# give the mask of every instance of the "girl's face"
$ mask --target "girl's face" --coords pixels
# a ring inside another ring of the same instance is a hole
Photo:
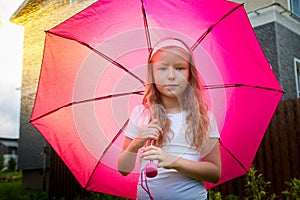
[[[159,92],[161,93],[162,97],[175,98],[180,98],[184,91],[187,86],[189,78],[189,69],[190,65],[189,60],[189,55],[185,51],[178,47],[170,47],[156,52],[152,59],[153,67],[153,74],[154,82]]]

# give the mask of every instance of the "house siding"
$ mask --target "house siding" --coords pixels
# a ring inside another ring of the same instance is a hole
[[[297,34],[284,27],[284,26],[278,23],[276,23],[275,29],[277,37],[278,60],[280,76],[279,80],[285,92],[286,92],[283,97],[283,100],[288,99],[292,99],[297,98],[296,88],[296,84],[294,68],[294,59],[295,57],[299,59],[300,59],[300,33]]]
[[[297,98],[296,91],[296,85],[294,71],[294,58],[300,58],[300,35],[299,35],[277,22],[274,22],[263,25],[254,28],[255,32],[263,50],[268,60],[272,67],[274,72],[280,83],[285,93],[283,96],[282,100],[293,99]]]

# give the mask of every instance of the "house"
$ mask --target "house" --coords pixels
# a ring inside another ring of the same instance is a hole
[[[234,1],[237,2],[244,2],[250,21],[254,29],[258,39],[267,58],[272,67],[274,72],[280,83],[285,93],[283,96],[282,100],[299,98],[300,90],[300,73],[300,15],[299,0],[246,0],[244,1]]]
[[[44,31],[56,25],[75,14],[95,1],[96,0],[75,1],[61,0],[57,1],[41,0],[26,0],[12,16],[11,21],[14,23],[24,26],[24,44],[23,67],[23,73],[21,93],[21,109],[20,130],[19,147],[18,151],[19,157],[18,164],[23,173],[22,183],[27,188],[46,189],[48,188],[49,168],[49,163],[50,157],[48,144],[34,127],[29,122],[31,111],[33,106],[39,77],[39,73],[42,59],[44,39],[45,37]]]
[[[3,156],[4,158],[4,166],[7,166],[8,163],[11,158],[15,159],[16,163],[18,160],[18,154],[17,156],[18,148],[18,139],[2,138],[0,138],[0,157]],[[17,167],[18,169],[18,166]]]
[[[35,97],[42,57],[44,38],[44,31],[54,26],[86,7],[95,1],[90,0],[82,1],[68,1],[64,0],[58,1],[37,0],[39,1],[27,0],[13,16],[12,21],[25,27],[24,57],[21,106],[21,117],[19,147],[19,168],[23,170],[23,184],[29,188],[39,188],[47,189],[49,186],[49,164],[50,160],[49,149],[49,145],[32,125],[28,123]],[[285,92],[283,100],[299,98],[300,92],[300,22],[299,17],[300,13],[299,6],[299,1],[291,0],[247,0],[234,2],[244,2],[251,23],[264,52],[270,63],[276,76],[281,84]]]

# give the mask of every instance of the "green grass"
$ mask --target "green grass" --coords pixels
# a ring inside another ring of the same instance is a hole
[[[3,200],[47,200],[48,198],[48,194],[45,192],[38,190],[31,190],[25,189],[22,185],[21,181],[15,181],[17,182],[12,182],[0,183],[0,199]]]
[[[0,185],[0,200],[47,200],[48,196],[47,192],[44,192],[40,190],[36,190],[28,189],[24,188],[21,182],[22,173],[20,172],[0,172],[0,176],[1,180]]]

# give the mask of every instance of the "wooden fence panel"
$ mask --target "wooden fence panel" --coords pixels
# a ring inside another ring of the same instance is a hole
[[[285,181],[289,181],[294,178],[300,178],[300,106],[300,99],[293,100],[281,101],[269,125],[263,140],[259,148],[253,163],[259,173],[263,174],[265,181],[271,181],[269,192],[277,194],[282,199],[281,192],[286,189]],[[219,186],[213,189],[215,191],[220,191],[224,197],[230,194],[235,194],[243,198],[246,183],[245,176],[242,176]]]
[[[289,181],[295,177],[300,179],[300,99],[293,100],[281,101],[271,121],[254,160],[255,168],[264,175],[265,181],[270,181],[271,184],[269,192],[274,193],[280,196],[282,191],[286,189],[285,181]],[[51,157],[49,193],[50,197],[63,197],[66,199],[72,199],[76,196],[89,196],[88,192],[83,190],[77,181],[56,154],[55,152],[52,152]],[[220,191],[224,197],[230,194],[235,194],[242,198],[244,196],[245,184],[246,186],[245,176],[242,176],[221,185],[213,189],[215,191]]]
[[[69,200],[78,199],[78,197],[87,197],[89,196],[89,192],[84,190],[79,183],[60,158],[56,153],[56,152],[52,150],[51,152],[50,161],[50,165],[49,186],[49,199],[60,199]]]
[[[271,182],[270,192],[280,195],[281,191],[285,190],[286,186],[284,182],[289,180],[295,177],[300,179],[300,163],[299,161],[300,145],[299,141],[300,137],[300,98],[295,100],[289,100],[281,102],[278,107],[275,113],[269,126],[264,139],[260,147],[257,155],[253,164],[257,164],[257,169],[264,175],[265,179]],[[263,155],[263,158],[260,157]]]

